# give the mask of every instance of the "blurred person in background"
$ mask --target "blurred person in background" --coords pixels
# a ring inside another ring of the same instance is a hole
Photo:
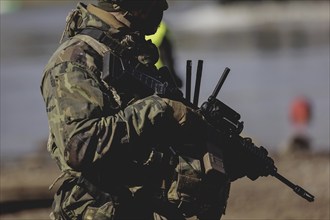
[[[182,81],[178,75],[177,74],[175,68],[175,61],[174,56],[173,45],[171,39],[171,34],[168,26],[166,22],[162,21],[155,34],[146,36],[146,40],[151,40],[153,44],[155,44],[157,47],[159,51],[159,59],[155,65],[159,69],[164,66],[165,66],[170,69],[169,70],[174,81],[179,88],[183,87],[182,86]]]
[[[225,155],[232,166],[227,166],[225,171],[222,162],[218,172],[213,173],[211,182],[204,173],[201,157],[205,154],[208,135],[207,131],[208,125],[201,114],[184,102],[182,96],[165,67],[158,70],[155,65],[159,57],[157,46],[145,40],[145,35],[150,35],[155,33],[168,6],[166,0],[149,0],[141,1],[119,0],[99,0],[97,5],[80,3],[67,17],[61,44],[49,61],[45,68],[41,84],[41,91],[46,107],[50,131],[47,148],[62,173],[50,188],[60,179],[65,179],[55,195],[50,219],[145,219],[199,219],[204,220],[219,219],[224,212],[229,194],[230,182],[247,175],[255,179],[263,175],[269,175],[262,169],[256,169],[254,162],[243,162],[244,158]]]
[[[295,98],[291,101],[290,107],[290,111],[289,113],[290,121],[293,127],[293,134],[289,142],[288,150],[293,152],[302,151],[306,151],[310,150],[311,146],[311,139],[309,134],[308,133],[308,128],[311,122],[312,118],[312,105],[310,101],[307,97],[303,96],[299,96]]]

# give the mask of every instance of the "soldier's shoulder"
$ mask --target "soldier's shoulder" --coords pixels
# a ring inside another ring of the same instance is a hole
[[[76,65],[83,66],[90,69],[97,69],[101,68],[102,62],[102,56],[89,45],[84,41],[75,38],[71,38],[60,45],[59,47],[52,56],[48,62],[46,66],[45,71],[49,70],[58,66],[62,64],[70,63]]]

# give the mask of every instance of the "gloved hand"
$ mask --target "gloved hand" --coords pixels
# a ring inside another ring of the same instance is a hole
[[[207,137],[207,123],[201,113],[187,106],[181,102],[165,98],[162,99],[168,105],[170,112],[171,117],[178,123],[178,130],[176,132],[177,137],[176,141],[181,142],[185,144],[197,144],[204,141]]]
[[[162,98],[156,95],[153,95],[137,101],[128,106],[124,111],[118,113],[118,120],[126,133],[126,135],[121,139],[121,143],[130,144],[131,155],[135,155],[135,157],[143,158],[150,155],[149,146],[155,146],[157,145],[179,147],[185,144],[189,145],[187,151],[194,151],[195,149],[191,149],[190,144],[197,144],[205,135],[205,129],[203,129],[203,117],[193,109],[180,102],[165,98]],[[140,145],[147,146],[142,149],[141,147],[135,147]]]
[[[256,180],[259,176],[267,176],[273,172],[276,171],[276,167],[274,166],[274,162],[272,158],[268,157],[268,151],[263,147],[256,147],[252,142],[251,138],[243,138],[241,141],[237,140],[234,142],[233,146],[229,146],[227,151],[225,155],[227,168],[225,169],[228,171],[231,181],[234,181],[239,178],[246,176],[252,180]]]
[[[252,180],[256,180],[258,177],[263,176],[268,176],[276,167],[274,166],[274,162],[272,158],[268,157],[268,151],[263,147],[257,147],[253,144],[251,139],[249,138],[244,138],[245,149],[248,151],[246,159],[247,166],[246,172],[247,172],[246,176]]]
[[[202,114],[187,106],[181,102],[165,98],[163,98],[163,101],[172,109],[173,117],[181,126],[187,126],[192,125],[197,126],[206,123],[202,115]]]

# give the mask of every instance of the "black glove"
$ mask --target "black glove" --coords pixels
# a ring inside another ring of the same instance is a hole
[[[274,162],[272,158],[268,157],[268,151],[263,147],[257,147],[255,146],[250,138],[244,138],[244,147],[246,151],[246,176],[252,180],[256,180],[258,177],[263,176],[267,176],[273,172],[275,170],[276,172],[276,167],[274,166]]]
[[[274,166],[274,162],[271,158],[267,156],[269,152],[263,147],[256,147],[252,142],[251,138],[239,138],[231,141],[230,146],[227,147],[224,153],[225,159],[225,168],[232,182],[239,178],[246,176],[252,180],[256,180],[259,176],[267,176],[273,172],[276,171],[276,167]]]

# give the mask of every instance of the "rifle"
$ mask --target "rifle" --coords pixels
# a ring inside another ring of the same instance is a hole
[[[263,147],[258,147],[252,143],[251,138],[244,138],[240,136],[244,126],[242,121],[240,121],[241,115],[216,98],[230,71],[230,70],[227,66],[221,76],[214,90],[206,102],[203,103],[199,109],[209,124],[217,131],[217,135],[225,136],[227,140],[232,141],[239,145],[237,150],[241,151],[241,153],[257,162],[258,166],[265,166],[261,168],[267,171],[266,175],[270,175],[276,178],[289,187],[298,195],[310,202],[314,202],[314,196],[298,185],[293,183],[277,172],[277,168],[274,164],[273,159],[269,158],[267,150]],[[199,89],[200,89],[201,74],[203,61],[199,60],[198,65],[195,88],[194,105],[197,106],[198,102]],[[187,63],[187,78],[186,85],[189,89],[186,90],[186,101],[190,102],[191,65],[190,59]],[[257,176],[247,176],[253,180],[259,177]],[[232,145],[227,148],[233,147]]]

